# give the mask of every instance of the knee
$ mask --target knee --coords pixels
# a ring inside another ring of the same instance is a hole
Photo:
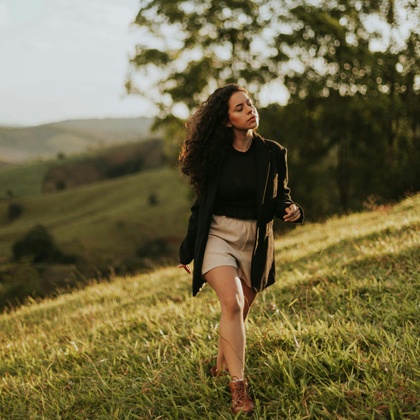
[[[234,296],[227,298],[223,299],[221,303],[221,309],[224,314],[232,316],[242,314],[244,310],[244,300],[243,296],[238,295],[234,295]]]

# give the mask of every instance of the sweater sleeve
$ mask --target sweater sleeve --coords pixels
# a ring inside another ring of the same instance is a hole
[[[181,264],[189,264],[194,258],[194,251],[197,233],[198,222],[199,208],[199,200],[197,199],[191,208],[191,213],[188,224],[187,234],[185,238],[181,244],[179,251],[179,260]]]

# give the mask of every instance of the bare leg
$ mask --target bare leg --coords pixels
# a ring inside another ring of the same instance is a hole
[[[257,296],[257,293],[251,288],[241,279],[242,288],[244,295],[245,300],[244,305],[244,311],[243,316],[244,322],[254,301]],[[226,368],[226,363],[225,358],[223,354],[221,338],[219,338],[219,349],[217,355],[217,362],[216,366],[217,370],[221,370]]]
[[[241,283],[244,296],[244,301],[243,320],[245,321],[252,305],[256,297],[257,293],[251,288],[241,279]],[[217,360],[216,368],[219,371],[226,368],[226,362],[223,354],[222,339],[220,336],[219,340]]]
[[[218,367],[221,367],[224,360],[232,377],[243,378],[244,372],[245,347],[246,341],[245,332],[244,317],[248,313],[250,305],[255,297],[247,290],[245,295],[243,283],[238,276],[237,269],[231,266],[222,266],[213,269],[206,274],[205,279],[215,291],[220,302],[221,307],[220,330]]]
[[[241,281],[241,282],[245,299],[244,312],[243,317],[244,321],[245,321],[250,309],[252,305],[255,300],[257,293],[251,288],[242,280]]]

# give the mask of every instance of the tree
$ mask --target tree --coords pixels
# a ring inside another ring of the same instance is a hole
[[[327,136],[331,145],[337,145],[337,180],[341,209],[349,209],[351,186],[360,193],[368,193],[367,183],[388,198],[396,198],[405,190],[415,190],[419,188],[419,173],[414,170],[419,157],[419,128],[418,124],[420,84],[419,51],[420,6],[415,2],[405,1],[366,2],[354,1],[326,1],[317,6],[300,5],[291,10],[297,19],[292,34],[284,39],[300,58],[303,67],[298,71],[290,71],[284,80],[291,94],[291,102],[313,103],[316,98],[328,98],[324,103],[331,111],[329,121],[325,120],[321,126],[328,127]],[[363,160],[370,166],[368,171],[362,171],[365,175],[358,183],[354,169],[363,168]]]
[[[126,86],[129,92],[140,93],[158,105],[160,110],[160,117],[164,118],[180,109],[190,110],[220,84],[231,82],[247,83],[249,90],[256,96],[260,86],[279,77],[281,63],[287,59],[276,46],[275,37],[270,32],[275,26],[283,1],[251,0],[229,0],[225,1],[201,0],[182,1],[178,0],[141,0],[140,10],[134,22],[144,36],[142,41],[137,45],[135,53],[131,60],[133,71],[129,77]],[[135,74],[139,76],[140,83],[135,84]],[[151,78],[156,82],[150,87]],[[142,85],[142,81],[147,79],[148,83]]]
[[[397,198],[401,191],[420,189],[418,167],[419,152],[420,78],[420,7],[417,2],[408,0],[365,1],[353,0],[286,1],[278,0],[141,0],[139,12],[134,22],[144,35],[131,60],[132,71],[127,81],[127,91],[149,97],[160,109],[158,122],[169,122],[172,131],[181,114],[185,116],[217,86],[230,82],[244,83],[255,99],[264,100],[264,92],[278,92],[281,84],[287,87],[290,96],[287,108],[274,117],[273,108],[266,113],[273,118],[269,125],[274,126],[279,115],[295,122],[294,126],[282,120],[289,129],[286,138],[298,151],[294,165],[309,171],[311,166],[318,165],[331,169],[324,159],[334,160],[338,207],[346,211],[352,202],[360,202],[365,194],[378,191],[388,198]],[[277,102],[280,96],[273,94],[270,101]]]
[[[16,261],[21,261],[22,259],[29,258],[34,263],[74,263],[75,259],[73,256],[65,255],[60,251],[55,242],[53,237],[43,225],[39,224],[31,229],[20,239],[13,244],[12,248],[13,260]]]
[[[22,204],[18,203],[10,203],[8,207],[8,213],[7,215],[8,221],[12,221],[18,218],[23,212],[24,208]]]
[[[409,37],[413,46],[410,51],[418,50],[419,23],[417,2],[404,0],[362,2],[358,0],[327,0],[309,4],[305,1],[287,2],[283,0],[226,0],[222,1],[206,0],[140,0],[140,10],[134,22],[143,36],[131,58],[132,70],[126,85],[128,92],[144,94],[160,108],[160,116],[165,117],[175,111],[177,106],[186,107],[191,110],[199,100],[207,96],[214,88],[223,83],[234,82],[246,83],[252,94],[256,96],[265,83],[283,81],[283,75],[287,75],[285,81],[290,93],[302,98],[310,95],[327,96],[329,91],[338,90],[342,96],[365,92],[372,82],[383,90],[387,90],[388,80],[379,80],[376,70],[375,57],[370,53],[373,43],[393,52],[400,51],[406,46],[406,41]],[[405,36],[400,33],[404,13],[410,21],[404,21],[409,31]],[[386,24],[392,36],[381,34],[376,28]],[[406,60],[400,65],[406,68],[414,66],[411,60]],[[373,30],[367,30],[372,18],[376,25]]]
[[[25,257],[32,257],[33,261],[37,263],[52,260],[55,252],[55,244],[51,235],[43,225],[37,225],[26,233],[23,238],[14,243],[12,248],[13,258],[16,262]]]

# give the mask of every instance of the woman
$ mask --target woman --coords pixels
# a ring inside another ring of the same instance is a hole
[[[256,133],[259,123],[259,115],[246,90],[234,83],[216,90],[197,110],[187,124],[187,133],[180,156],[180,168],[187,176],[197,195],[197,199],[192,208],[186,237],[180,248],[180,267],[191,273],[188,265],[194,259],[193,288],[194,297],[206,282],[212,287],[220,301],[221,309],[219,346],[216,366],[210,370],[213,376],[221,375],[226,367],[232,379],[230,385],[233,412],[253,413],[254,405],[248,393],[248,386],[244,374],[246,337],[244,321],[257,294],[275,281],[273,222],[274,217],[280,217],[286,222],[303,222],[303,210],[291,200],[287,180],[286,149],[272,141],[264,139]]]

